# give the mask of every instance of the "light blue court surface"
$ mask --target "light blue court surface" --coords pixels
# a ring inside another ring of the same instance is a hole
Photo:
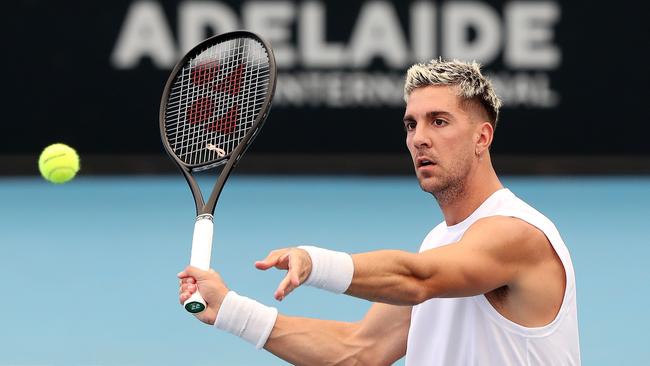
[[[285,365],[273,356],[196,321],[177,304],[178,283],[175,274],[188,263],[194,216],[191,195],[181,175],[165,177],[135,178],[81,178],[62,186],[54,186],[36,178],[0,178],[0,271],[2,279],[0,309],[0,365]],[[304,288],[297,291],[280,304],[271,297],[282,274],[258,272],[252,264],[274,248],[307,243],[353,252],[382,248],[398,248],[414,252],[429,229],[442,220],[437,205],[430,196],[420,191],[414,178],[286,177],[233,177],[228,183],[217,208],[212,266],[220,271],[230,287],[289,314],[351,321],[359,319],[370,305],[365,301]],[[650,178],[556,178],[507,178],[503,181],[511,190],[554,220],[572,253],[577,275],[583,365],[650,365],[650,233]]]

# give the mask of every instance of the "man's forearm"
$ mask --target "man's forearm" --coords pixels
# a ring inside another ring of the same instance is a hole
[[[354,266],[354,276],[346,294],[373,301],[398,305],[413,305],[426,300],[429,293],[426,289],[425,282],[432,274],[432,268],[419,268],[418,254],[395,250],[382,250],[352,255]]]
[[[364,356],[364,343],[353,336],[359,327],[357,323],[353,323],[294,317],[279,315],[269,338],[264,347],[268,351],[289,362],[296,365],[348,365],[369,364],[361,360]]]

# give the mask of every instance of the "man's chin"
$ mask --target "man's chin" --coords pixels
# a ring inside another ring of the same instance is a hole
[[[418,175],[418,179],[420,187],[424,191],[432,194],[440,189],[440,182],[434,177],[428,176],[424,177],[420,175]]]

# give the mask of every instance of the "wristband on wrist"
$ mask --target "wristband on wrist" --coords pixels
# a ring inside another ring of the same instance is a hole
[[[305,250],[310,256],[312,264],[312,269],[310,275],[303,284],[340,294],[344,293],[349,287],[352,281],[354,270],[354,264],[351,255],[347,253],[329,250],[313,246],[299,246],[298,248]]]
[[[237,336],[254,345],[258,349],[262,348],[265,344],[272,330],[276,320],[278,312],[276,308],[266,306],[252,299],[242,296],[231,290],[226,295],[217,314],[214,326]]]

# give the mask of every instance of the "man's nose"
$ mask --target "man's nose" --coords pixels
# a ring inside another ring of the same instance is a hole
[[[424,124],[418,123],[415,128],[412,142],[413,142],[414,147],[419,148],[426,148],[431,147],[431,140],[426,130],[426,126]]]

